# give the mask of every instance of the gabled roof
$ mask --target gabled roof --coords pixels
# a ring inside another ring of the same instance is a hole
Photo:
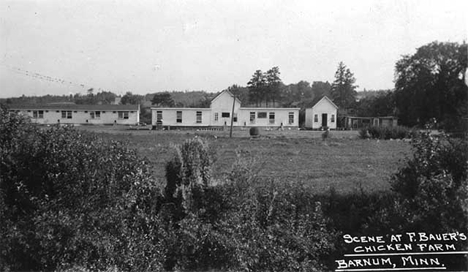
[[[78,104],[11,104],[7,106],[12,110],[40,110],[44,109],[51,110],[96,110],[103,111],[107,110],[111,111],[136,111],[139,109],[139,105],[116,105],[106,104],[100,105],[92,104],[94,105]]]
[[[339,108],[331,99],[326,96],[320,96],[316,98],[313,101],[312,108],[313,108],[319,103],[323,100],[327,100],[330,103],[336,108],[338,109]]]
[[[229,94],[231,97],[235,97],[236,101],[240,104],[241,104],[241,102],[239,98],[234,96],[229,90],[224,90],[221,92],[212,99],[210,103],[211,104],[218,98],[222,95],[221,94],[225,93],[225,92]]]

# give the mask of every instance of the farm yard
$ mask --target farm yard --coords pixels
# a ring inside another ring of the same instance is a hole
[[[330,139],[322,140],[322,131],[305,131],[289,130],[281,131],[275,130],[261,131],[261,138],[251,138],[247,130],[233,130],[233,137],[229,139],[229,131],[199,131],[193,130],[177,131],[130,130],[125,127],[95,126],[82,126],[76,128],[92,131],[104,138],[128,142],[130,147],[137,149],[139,154],[152,162],[154,166],[154,175],[158,180],[165,181],[165,164],[173,154],[172,144],[180,144],[187,139],[198,137],[205,139],[213,150],[214,158],[214,179],[222,179],[224,174],[230,171],[238,156],[252,160],[254,172],[258,177],[272,179],[291,183],[300,182],[318,192],[323,192],[333,187],[339,192],[344,193],[363,189],[368,192],[389,190],[389,179],[398,169],[403,159],[410,154],[411,147],[408,141],[392,140],[384,141],[359,139],[357,131],[332,131]]]
[[[38,126],[22,116],[2,111],[0,117],[1,170],[0,175],[0,215],[6,220],[1,230],[0,243],[6,246],[0,256],[0,270],[45,270],[66,272],[77,271],[300,271],[333,271],[349,249],[342,239],[344,234],[359,236],[370,234],[383,235],[417,230],[429,233],[451,232],[466,229],[467,219],[465,211],[467,146],[465,141],[419,133],[414,140],[361,140],[357,131],[333,131],[325,138],[322,131],[262,130],[259,137],[251,138],[247,130],[235,130],[231,139],[228,131],[157,131],[119,126]],[[440,260],[456,269],[467,266],[466,260],[451,255]],[[463,250],[468,246],[461,240],[455,246]]]

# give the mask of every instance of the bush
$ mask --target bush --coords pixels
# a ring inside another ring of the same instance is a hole
[[[55,127],[40,129],[18,115],[2,110],[0,114],[0,174],[1,218],[2,224],[0,242],[2,249],[0,253],[0,270],[52,270],[71,267],[76,265],[93,270],[116,266],[129,272],[160,268],[159,244],[155,242],[160,238],[158,219],[152,215],[154,208],[152,201],[158,193],[147,162],[138,158],[135,151],[128,149],[126,145],[118,142],[107,142],[91,134],[79,132],[70,127]]]
[[[367,127],[366,127],[359,129],[358,134],[359,134],[359,138],[363,139],[367,139],[371,138],[371,134],[370,136],[369,131]]]
[[[211,185],[212,158],[207,143],[198,138],[186,140],[183,144],[174,146],[175,153],[173,158],[166,165],[166,177],[167,183],[163,195],[159,200],[158,206],[160,207],[161,218],[165,218],[166,229],[171,233],[170,239],[166,241],[169,245],[165,249],[164,269],[169,270],[176,268],[194,270],[223,269],[229,264],[230,252],[226,245],[225,237],[216,233],[214,226],[222,215],[226,204],[218,189]]]
[[[400,197],[402,203],[407,210],[405,215],[408,219],[410,227],[428,231],[439,231],[464,230],[468,228],[468,182],[467,177],[468,143],[462,140],[449,138],[443,134],[436,138],[428,133],[422,133],[420,138],[413,141],[413,157],[407,159],[406,164],[393,178],[392,188]]]
[[[166,176],[167,184],[164,191],[164,195],[165,203],[172,203],[178,206],[179,212],[182,215],[188,212],[197,212],[203,197],[203,191],[211,182],[211,167],[212,162],[210,156],[207,144],[198,138],[194,138],[178,146],[174,146],[175,154],[173,158],[166,165]]]
[[[250,271],[320,271],[334,268],[333,249],[337,235],[330,221],[323,214],[320,201],[316,199],[314,192],[308,189],[305,185],[297,183],[291,184],[279,181],[259,179],[255,174],[256,164],[255,158],[245,158],[241,152],[237,152],[238,156],[231,173],[226,176],[226,182],[221,186],[224,197],[229,205],[229,209],[219,223],[226,237],[231,237],[230,245],[233,249],[232,269]]]
[[[259,129],[256,127],[251,127],[249,131],[251,137],[258,137],[259,135]]]
[[[467,177],[468,165],[468,142],[460,139],[452,139],[443,134],[437,137],[432,136],[428,132],[421,134],[420,138],[413,141],[413,155],[393,178],[392,189],[397,195],[397,202],[395,206],[400,208],[400,214],[405,220],[401,226],[401,231],[423,231],[431,233],[464,232],[468,227],[468,181]],[[468,265],[468,260],[451,256],[446,263],[450,262],[453,270],[464,270]],[[468,249],[468,241],[459,241],[454,243],[456,247],[462,250]]]
[[[237,152],[237,159],[231,172],[215,186],[208,186],[203,182],[191,188],[199,188],[197,200],[189,210],[185,204],[180,205],[182,217],[168,222],[169,239],[165,242],[167,246],[165,250],[166,262],[164,268],[168,270],[205,270],[288,271],[315,271],[333,267],[332,251],[336,235],[332,227],[322,213],[321,204],[314,199],[312,193],[299,186],[277,182],[261,180],[256,177],[254,169],[254,159],[242,157],[242,152]],[[207,146],[198,140],[190,140],[175,149],[180,150],[190,150],[190,156],[178,155],[168,165],[173,177],[178,176],[180,184],[184,184],[183,180],[188,177],[179,173],[184,173],[185,158],[192,157],[190,161],[197,160],[198,154],[204,154]],[[180,203],[187,201],[180,192]],[[186,173],[200,173],[195,170]],[[190,182],[198,180],[189,178]],[[179,150],[176,154],[184,154]]]
[[[387,127],[371,126],[369,127],[361,128],[359,131],[359,137],[362,139],[372,138],[373,139],[386,139],[384,140],[393,139],[398,139],[413,138],[417,136],[417,132],[412,129],[406,128],[408,127],[399,126]]]
[[[270,271],[306,271],[323,270],[331,267],[335,233],[330,221],[323,215],[321,204],[313,197],[313,193],[301,186],[271,182],[266,182],[252,190],[252,193],[238,212],[229,217],[228,226],[233,226],[233,238],[238,244],[236,248],[239,270]]]
[[[327,140],[325,139],[331,138],[332,134],[333,133],[331,133],[329,128],[326,128],[324,132],[323,132],[321,136],[322,138],[322,140]]]

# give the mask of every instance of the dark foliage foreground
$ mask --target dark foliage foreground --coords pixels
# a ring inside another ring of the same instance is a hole
[[[363,234],[400,232],[410,230],[437,232],[466,230],[467,224],[467,143],[424,135],[413,143],[414,155],[394,177],[393,192],[369,194],[362,191],[347,195],[338,195],[332,191],[319,195],[301,184],[286,184],[279,181],[260,180],[255,175],[253,158],[246,158],[239,152],[237,161],[229,175],[215,182],[212,178],[212,155],[204,141],[194,138],[174,148],[174,156],[166,165],[166,186],[160,186],[151,176],[151,166],[123,143],[103,140],[91,134],[64,127],[38,129],[20,116],[1,111],[0,122],[0,251],[0,270],[70,270],[156,271],[167,270],[295,271],[321,271],[335,269],[334,259],[342,256],[343,246],[340,241],[343,233]]]

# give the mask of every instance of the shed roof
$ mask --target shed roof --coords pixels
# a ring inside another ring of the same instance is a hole
[[[107,110],[112,111],[110,110],[117,111],[135,111],[139,110],[139,105],[116,105],[104,104],[100,105],[78,104],[12,104],[8,106],[12,110],[71,110],[92,110],[99,111],[97,110],[103,111]]]
[[[244,110],[253,110],[260,111],[258,110],[268,111],[281,110],[298,111],[301,109],[299,108],[278,108],[260,107],[242,107],[239,109]]]
[[[226,93],[224,92],[228,93],[232,98],[233,96],[240,105],[241,103],[240,99],[233,94],[228,90],[224,90],[222,91],[211,100],[211,104],[212,103],[224,93]]]
[[[151,110],[165,110],[188,111],[188,110],[195,111],[209,111],[212,109],[210,108],[199,108],[181,107],[151,107]]]
[[[331,99],[326,96],[319,96],[315,98],[312,103],[312,108],[316,106],[317,104],[323,100],[327,100],[330,103],[336,108],[338,109],[339,108]]]

